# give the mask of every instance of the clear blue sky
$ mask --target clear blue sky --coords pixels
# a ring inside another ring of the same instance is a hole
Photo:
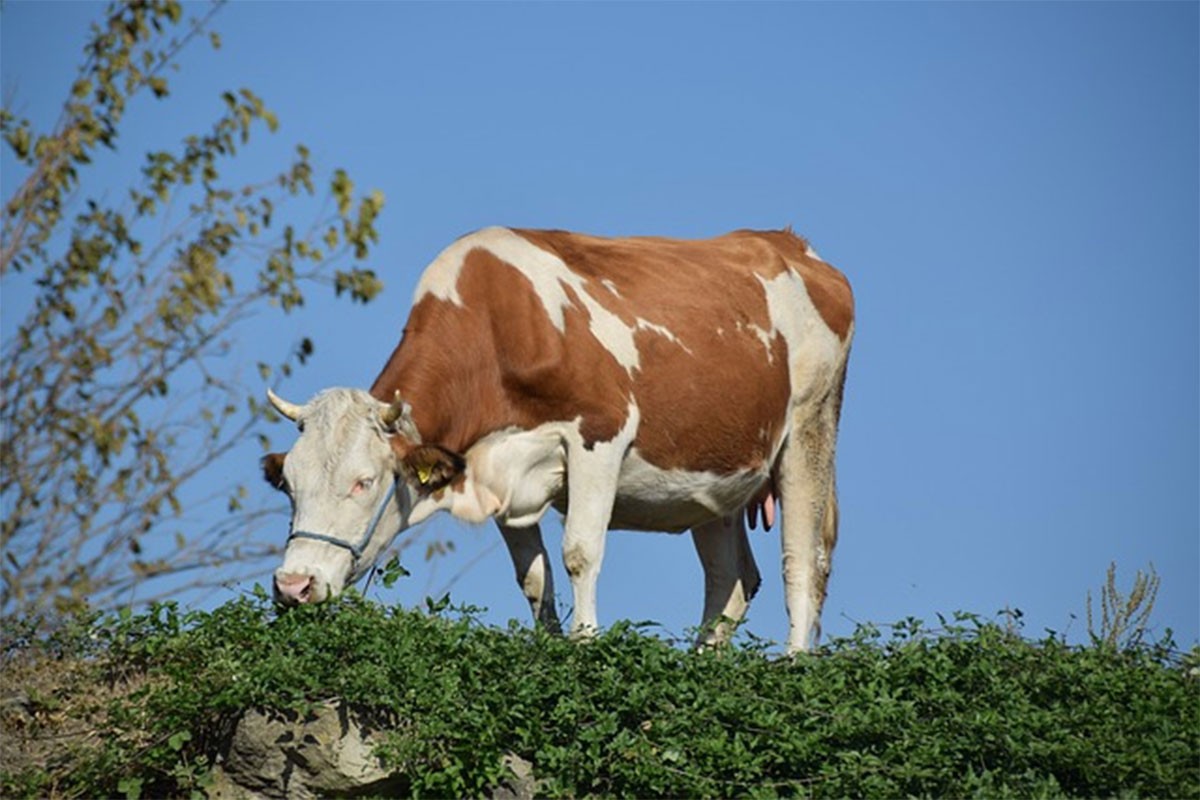
[[[825,617],[826,633],[847,634],[860,621],[1020,607],[1032,635],[1048,627],[1082,636],[1085,593],[1097,590],[1114,559],[1123,582],[1152,561],[1164,582],[1154,620],[1191,644],[1200,629],[1199,281],[1200,269],[1200,6],[1196,3],[739,3],[448,4],[444,3],[232,3],[215,20],[225,46],[187,51],[167,105],[146,101],[132,109],[120,154],[131,159],[213,119],[223,90],[251,86],[281,118],[280,131],[247,149],[245,167],[263,175],[303,141],[323,171],[344,166],[363,188],[381,188],[388,200],[371,263],[388,285],[385,296],[366,308],[314,301],[300,315],[262,325],[231,358],[253,365],[250,341],[288,343],[314,333],[317,356],[278,391],[299,402],[326,385],[368,386],[397,340],[418,274],[439,249],[467,230],[494,224],[566,228],[602,234],[712,235],[739,227],[794,227],[852,279],[859,311],[838,455],[843,525]],[[599,591],[600,622],[653,619],[676,634],[699,621],[703,579],[686,537],[611,533]],[[45,124],[67,91],[95,4],[7,2],[0,14],[3,89],[19,111]],[[382,597],[412,604],[451,581],[454,599],[488,607],[492,622],[528,616],[494,527],[471,528],[446,519],[428,533],[453,536],[458,554],[430,565],[410,557],[413,576]],[[750,612],[750,631],[775,640],[786,635],[776,531],[751,536],[766,583]],[[569,604],[556,522],[546,526],[562,597]],[[260,492],[252,448],[236,465]],[[20,296],[3,297],[7,331]]]

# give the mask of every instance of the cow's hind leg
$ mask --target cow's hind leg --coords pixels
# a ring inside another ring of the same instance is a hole
[[[778,462],[776,481],[781,503],[784,588],[789,617],[788,653],[810,650],[820,633],[820,620],[837,532],[838,518],[834,464],[840,392],[835,392],[815,410],[802,417],[798,414],[792,431]]]
[[[499,527],[512,559],[518,584],[529,602],[534,620],[547,630],[557,634],[562,630],[556,612],[552,570],[543,541],[539,527],[512,528],[501,525]]]
[[[720,518],[693,528],[692,537],[705,574],[705,599],[700,631],[697,646],[713,645],[728,642],[762,581],[747,537],[743,514],[739,513],[731,517]]]

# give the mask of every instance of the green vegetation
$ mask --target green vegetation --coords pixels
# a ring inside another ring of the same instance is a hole
[[[622,624],[584,645],[514,625],[503,631],[478,624],[471,611],[433,603],[424,611],[385,607],[354,595],[277,616],[262,592],[206,613],[182,613],[169,603],[140,614],[112,614],[75,621],[48,638],[28,635],[10,619],[4,631],[3,685],[20,697],[4,703],[0,795],[18,796],[183,796],[202,789],[221,737],[244,708],[303,709],[335,697],[364,709],[391,731],[381,753],[405,772],[412,796],[477,796],[506,776],[501,757],[511,752],[531,761],[547,796],[1048,796],[1195,797],[1200,795],[1200,688],[1197,651],[1181,656],[1168,637],[1156,645],[1072,647],[1053,636],[1034,642],[973,615],[959,614],[933,632],[911,618],[883,633],[870,625],[808,657],[780,660],[755,639],[727,649],[693,653]],[[35,745],[51,735],[55,744],[39,756]]]

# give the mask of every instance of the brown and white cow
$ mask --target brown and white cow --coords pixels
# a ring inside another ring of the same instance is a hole
[[[609,528],[680,532],[690,528],[706,576],[704,613],[710,640],[723,639],[761,583],[746,535],[743,511],[762,509],[769,523],[779,498],[790,651],[807,650],[818,629],[838,526],[833,454],[853,326],[853,298],[847,280],[790,231],[740,231],[700,242],[657,238],[603,238],[566,232],[490,228],[463,237],[444,250],[421,276],[403,338],[369,391],[329,389],[300,407],[268,393],[276,409],[299,425],[300,435],[291,452],[263,459],[268,480],[289,493],[293,503],[292,529],[283,564],[275,573],[276,596],[285,603],[321,601],[364,575],[397,533],[443,509],[466,521],[496,520],[536,619],[557,629],[551,569],[538,524],[551,505],[565,514],[563,556],[574,594],[573,634],[596,630],[596,584]]]

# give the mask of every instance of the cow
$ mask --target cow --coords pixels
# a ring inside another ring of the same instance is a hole
[[[572,636],[588,637],[597,630],[596,589],[608,529],[690,532],[706,578],[701,644],[726,641],[761,583],[745,526],[761,512],[766,527],[781,521],[782,565],[789,622],[787,652],[807,651],[817,639],[838,525],[834,453],[855,314],[848,280],[791,231],[738,231],[702,241],[649,237],[605,238],[571,232],[493,227],[463,236],[440,253],[421,275],[401,340],[369,390],[329,389],[300,406],[267,391],[271,404],[301,431],[291,451],[263,458],[264,477],[292,499],[291,531],[282,564],[274,574],[274,595],[284,605],[324,601],[366,574],[398,533],[442,510],[468,522],[496,521],[535,621],[557,631],[553,575],[538,523],[551,506],[565,515],[561,555],[573,589]]]

